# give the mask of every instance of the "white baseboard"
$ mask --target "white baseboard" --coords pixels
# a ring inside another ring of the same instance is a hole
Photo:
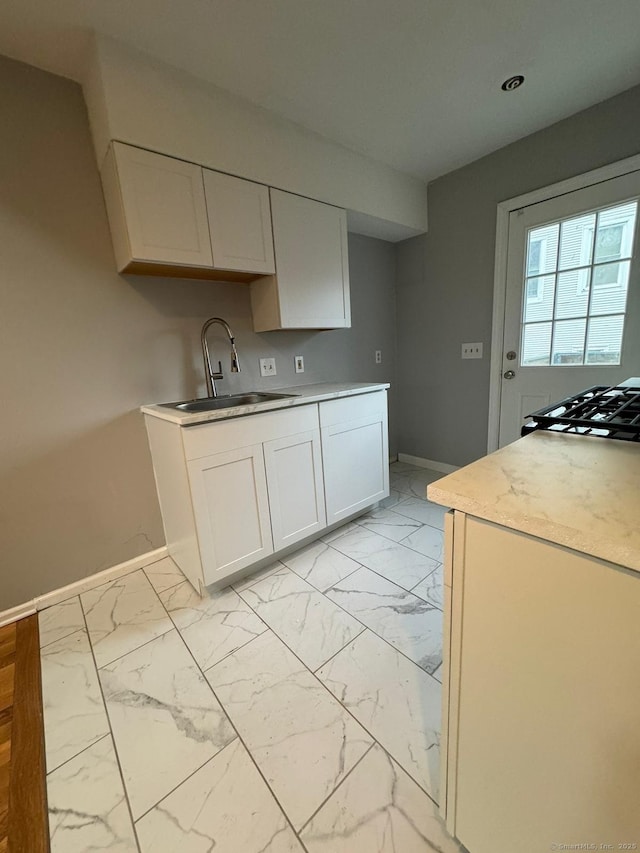
[[[37,597],[25,603],[4,611],[0,612],[0,627],[9,623],[33,614],[110,581],[156,562],[168,556],[168,550],[165,545],[157,549],[145,553],[129,560]]]
[[[0,612],[0,627],[19,620],[28,616],[32,615],[36,612],[35,599],[28,602],[9,609],[4,611]]]
[[[460,466],[453,465],[407,454],[402,453],[398,453],[398,461],[433,470],[445,473],[452,473],[458,470]]]
[[[397,454],[395,455],[390,455],[389,458],[389,464],[392,464],[398,461],[398,456]]]

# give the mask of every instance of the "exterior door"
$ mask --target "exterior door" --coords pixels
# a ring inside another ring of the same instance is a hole
[[[640,373],[640,275],[638,227],[638,199],[640,195],[640,172],[635,172],[517,210],[510,213],[500,415],[500,447],[518,438],[529,413],[593,385],[613,385]]]

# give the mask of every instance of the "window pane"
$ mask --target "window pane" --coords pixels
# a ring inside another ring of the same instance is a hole
[[[611,314],[625,312],[630,265],[630,261],[594,267],[593,274],[593,291],[589,315]]]
[[[550,322],[523,326],[523,341],[521,365],[525,366],[548,365],[550,357],[551,333],[552,325]]]
[[[631,257],[637,206],[637,202],[632,202],[602,211],[598,214],[598,219],[594,258],[595,263]]]
[[[621,347],[624,316],[616,316],[614,317],[600,317],[590,319],[587,338],[586,364],[619,364],[621,360]]]
[[[583,360],[586,319],[560,321],[554,324],[552,356],[551,363],[555,365],[582,364]]]
[[[527,254],[526,277],[535,276],[555,271],[556,267],[559,230],[559,223],[534,229],[529,232]]]
[[[524,322],[530,322],[549,320],[552,318],[554,292],[555,282],[555,275],[532,278],[525,280],[524,317]]]
[[[573,270],[558,274],[558,280],[555,307],[555,317],[560,319],[586,316],[588,304],[590,268],[579,270]]]
[[[591,257],[594,231],[595,233],[596,217],[595,213],[562,222],[561,231],[559,261],[558,268],[563,269],[591,264]]]

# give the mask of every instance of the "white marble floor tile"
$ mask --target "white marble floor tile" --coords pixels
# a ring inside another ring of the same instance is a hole
[[[283,564],[278,560],[262,569],[244,577],[231,585],[236,592],[240,592],[248,588],[259,581],[283,569]]]
[[[349,532],[353,530],[357,530],[358,526],[354,520],[346,523],[339,527],[325,534],[321,537],[321,541],[328,543],[333,543],[337,539]]]
[[[382,499],[379,503],[380,508],[392,508],[401,501],[407,498],[406,494],[390,487],[388,496]]]
[[[411,534],[402,540],[402,544],[411,548],[439,563],[444,562],[444,534],[443,530],[427,525],[423,525],[420,529]]]
[[[78,596],[74,596],[58,604],[38,612],[38,623],[41,648],[50,643],[63,638],[79,630],[85,630],[85,624],[84,617]]]
[[[161,592],[185,581],[185,576],[170,557],[167,557],[145,567],[144,571],[148,579],[157,593]]]
[[[427,793],[437,800],[439,779],[439,743],[441,724],[441,685],[431,676],[370,631],[366,631],[318,671],[318,676],[362,724]]]
[[[312,670],[320,666],[353,639],[363,630],[363,626],[297,575],[284,566],[282,571],[272,575],[242,592],[242,597],[293,652]]]
[[[321,541],[316,541],[310,545],[284,558],[283,561],[289,568],[316,588],[323,592],[348,575],[359,568],[359,564],[341,552]]]
[[[267,629],[267,627],[233,589],[228,588],[199,596],[189,582],[186,581],[159,594],[162,601],[199,666],[203,669],[208,668]]]
[[[47,772],[50,772],[108,733],[109,729],[93,657],[86,631],[81,630],[45,646],[41,651],[41,660],[46,760]]]
[[[403,494],[403,500],[396,504],[393,508],[394,512],[416,520],[423,524],[426,524],[443,529],[444,525],[444,518],[448,510],[447,508],[431,502],[427,500],[418,498],[408,498]]]
[[[268,631],[206,672],[207,678],[283,808],[296,829],[303,825],[372,744],[370,737],[274,634]]]
[[[273,797],[240,741],[236,739],[137,822],[137,827],[142,853],[207,853],[214,850],[219,853],[302,853],[302,848]]]
[[[433,677],[440,683],[442,683],[442,665],[433,673]]]
[[[332,546],[363,565],[377,572],[398,585],[409,590],[436,568],[437,562],[424,555],[355,524],[355,528],[332,542]]]
[[[395,489],[408,495],[426,500],[426,486],[445,476],[442,472],[437,472],[426,469],[414,468],[416,469],[400,472],[390,471],[390,486]]]
[[[433,673],[442,663],[443,613],[428,602],[405,590],[366,568],[361,568],[327,592],[327,596],[428,672]]]
[[[138,849],[111,738],[106,736],[54,771],[47,778],[47,792],[51,846],[52,853],[84,853],[103,850],[113,853],[137,853]]]
[[[448,834],[433,802],[415,783],[377,744],[367,754],[349,776],[303,830],[301,837],[309,853],[404,853],[461,853],[461,848]]]
[[[100,676],[115,742],[134,818],[138,818],[233,739],[235,734],[220,706],[176,631],[172,630],[101,669]]]
[[[399,514],[389,509],[382,508],[371,511],[365,515],[360,517],[357,522],[360,526],[393,540],[397,542],[403,539],[411,533],[416,531],[421,525],[421,523]]]
[[[102,585],[81,595],[81,600],[93,649],[98,667],[105,665],[172,629],[173,625],[153,588],[142,569]]]
[[[441,610],[444,610],[443,566],[439,565],[436,569],[415,587],[412,591],[413,593]]]

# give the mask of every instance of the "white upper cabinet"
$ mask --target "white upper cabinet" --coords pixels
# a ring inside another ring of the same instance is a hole
[[[279,329],[325,329],[351,327],[350,308],[346,212],[336,207],[275,189],[270,190],[276,266],[276,275],[260,279],[252,284],[252,306],[255,331],[265,331]]]
[[[148,264],[173,265],[188,267],[213,267],[201,166],[196,165],[113,141],[101,172],[118,269],[122,272],[155,272]]]
[[[221,269],[262,274],[273,274],[275,270],[269,191],[268,187],[212,170],[204,169],[204,184],[214,268]]]

